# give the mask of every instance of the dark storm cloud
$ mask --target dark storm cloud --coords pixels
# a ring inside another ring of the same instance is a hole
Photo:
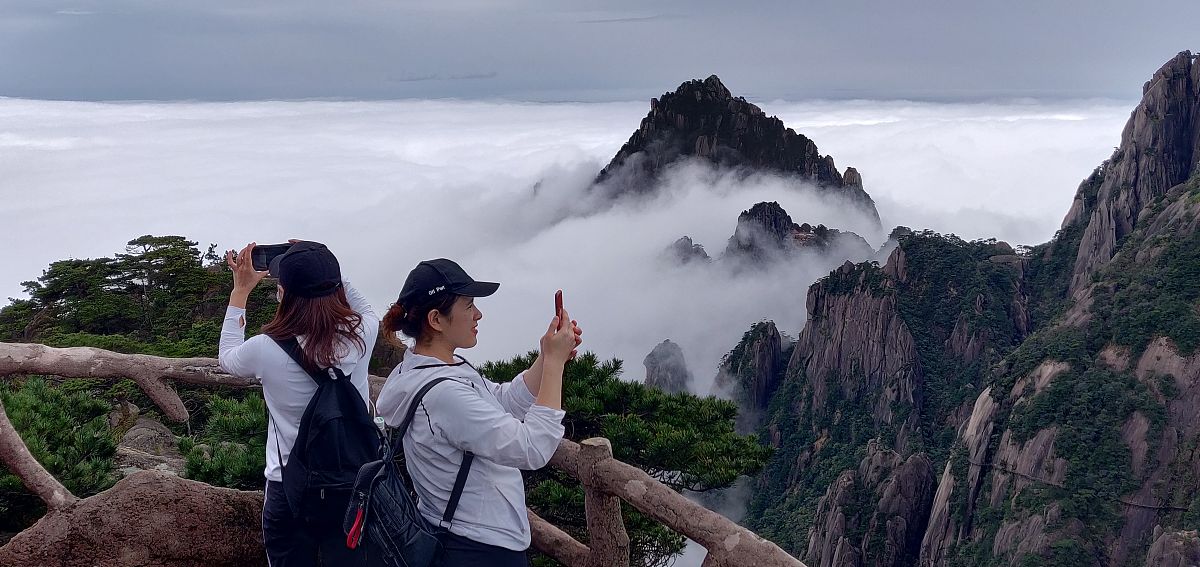
[[[733,90],[752,99],[861,98],[970,99],[1019,96],[1136,98],[1140,85],[1158,65],[1180,50],[1197,48],[1193,24],[1200,19],[1200,3],[1188,0],[1141,3],[1108,1],[978,2],[774,1],[737,4],[707,1],[565,3],[546,0],[407,2],[376,0],[258,2],[215,0],[207,2],[5,0],[0,13],[0,96],[64,99],[244,99],[453,97],[546,100],[646,99],[691,78],[719,74]]]

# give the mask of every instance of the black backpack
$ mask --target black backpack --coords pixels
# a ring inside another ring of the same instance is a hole
[[[416,393],[409,405],[403,421],[393,431],[394,440],[387,445],[382,459],[364,464],[355,483],[352,501],[346,511],[343,527],[347,536],[347,547],[355,549],[363,545],[368,565],[390,567],[429,567],[440,553],[441,545],[437,535],[445,530],[452,521],[466,482],[474,456],[470,451],[464,454],[447,506],[439,526],[430,525],[418,511],[414,496],[406,482],[406,476],[396,461],[397,456],[403,456],[402,441],[425,394],[436,385],[452,378],[440,377],[427,382]]]
[[[307,367],[303,360],[301,348],[296,339],[275,340],[288,355],[304,368],[318,386],[307,405],[301,419],[296,439],[288,459],[282,470],[283,489],[293,515],[319,525],[336,526],[342,517],[350,498],[356,477],[361,466],[378,458],[383,445],[382,435],[368,413],[365,402],[349,377],[335,366],[321,371]]]

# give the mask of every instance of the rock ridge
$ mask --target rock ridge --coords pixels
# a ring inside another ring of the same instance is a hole
[[[874,202],[863,188],[861,174],[851,167],[843,174],[838,171],[831,156],[821,155],[813,141],[787,127],[776,117],[766,115],[760,108],[741,97],[734,97],[716,75],[704,79],[684,82],[674,91],[651,100],[651,108],[639,127],[595,179],[598,185],[608,186],[613,195],[650,192],[665,168],[683,159],[696,159],[721,167],[778,173],[813,183],[822,190],[845,198],[879,223],[879,217]]]

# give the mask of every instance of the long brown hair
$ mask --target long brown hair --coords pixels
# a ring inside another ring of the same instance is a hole
[[[302,350],[307,369],[321,369],[334,366],[345,353],[338,353],[338,338],[345,338],[365,352],[365,343],[359,332],[362,316],[350,307],[343,288],[339,288],[332,294],[317,298],[305,298],[285,292],[273,319],[262,327],[262,332],[274,339],[285,340],[302,335],[306,337]]]

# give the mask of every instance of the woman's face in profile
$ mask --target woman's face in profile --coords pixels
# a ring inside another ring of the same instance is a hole
[[[474,305],[475,298],[460,296],[455,301],[451,309],[448,326],[444,328],[443,333],[455,348],[471,348],[477,345],[478,322],[482,317],[482,312]]]

